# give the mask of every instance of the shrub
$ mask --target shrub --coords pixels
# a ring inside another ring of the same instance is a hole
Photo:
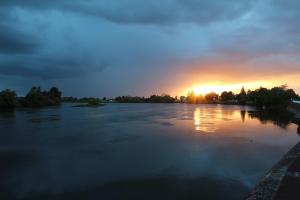
[[[0,110],[5,111],[14,110],[16,105],[16,96],[17,96],[15,92],[16,91],[7,90],[5,90],[0,92]]]

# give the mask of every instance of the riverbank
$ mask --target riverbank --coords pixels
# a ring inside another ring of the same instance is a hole
[[[246,200],[261,200],[259,199],[268,200],[293,200],[300,199],[300,194],[299,190],[300,182],[300,142],[292,148],[265,176]],[[297,133],[300,134],[300,103],[291,103],[286,109],[291,112],[295,115],[293,122],[298,125]]]
[[[300,177],[299,175],[300,171],[300,143],[298,143],[286,154],[284,156],[264,177],[254,190],[245,200],[280,200],[299,199],[300,197],[299,189]]]

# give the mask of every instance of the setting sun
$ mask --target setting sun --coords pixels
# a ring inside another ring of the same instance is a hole
[[[227,89],[221,86],[196,86],[191,89],[191,91],[193,91],[197,96],[200,95],[205,95],[211,92],[214,92],[219,94],[226,90]]]
[[[239,93],[242,87],[243,87],[247,90],[249,89],[253,90],[258,88],[262,86],[265,87],[269,88],[276,83],[264,81],[252,81],[254,82],[249,82],[233,84],[228,84],[220,82],[214,83],[215,82],[209,83],[205,83],[202,85],[201,83],[197,83],[192,87],[186,88],[181,92],[184,96],[185,95],[190,91],[193,91],[197,96],[200,95],[205,95],[209,93],[214,92],[220,95],[222,92],[227,91],[231,91],[234,93]]]
[[[198,95],[203,94],[201,88],[199,87],[195,87],[191,90],[196,94],[194,95]]]

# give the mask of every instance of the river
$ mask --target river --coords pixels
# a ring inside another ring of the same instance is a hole
[[[172,199],[242,199],[248,194],[271,167],[292,147],[299,142],[300,138],[297,132],[297,126],[291,122],[289,114],[278,112],[268,113],[257,111],[251,107],[223,105],[154,104],[109,104],[103,107],[93,108],[84,107],[76,108],[69,104],[64,104],[59,107],[36,110],[32,109],[17,110],[13,113],[0,113],[0,199],[110,199],[161,199],[165,200]]]

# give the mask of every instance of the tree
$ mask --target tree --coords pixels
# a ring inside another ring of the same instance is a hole
[[[186,99],[186,97],[184,96],[180,96],[180,103],[185,103]]]
[[[154,95],[150,96],[149,102],[152,103],[173,103],[177,100],[176,99],[167,94],[164,94],[160,96],[158,95]]]
[[[219,95],[214,92],[210,92],[212,93],[209,93],[205,95],[205,99],[207,102],[208,103],[216,103],[218,101],[219,97]]]
[[[242,105],[245,105],[247,101],[247,94],[244,87],[243,86],[240,92],[237,96],[238,103]]]
[[[49,97],[55,99],[60,99],[61,98],[61,94],[62,94],[57,87],[52,87],[49,91]]]
[[[226,102],[226,101],[230,101],[234,99],[234,95],[232,91],[229,92],[225,91],[223,93],[222,91],[221,97],[221,101]]]
[[[47,105],[47,98],[46,98],[44,93],[41,91],[40,87],[32,87],[30,91],[27,94],[25,98],[26,104],[26,106],[31,107],[42,107]]]
[[[186,103],[194,104],[197,103],[197,96],[196,96],[194,91],[189,91],[186,99]]]
[[[60,104],[61,92],[56,87],[52,87],[49,91],[41,91],[41,88],[39,87],[32,87],[30,91],[27,94],[25,98],[25,106],[32,107],[40,107],[51,106],[55,106]]]
[[[50,91],[46,93],[48,97],[48,105],[50,106],[54,105],[52,106],[60,104],[61,96],[62,93],[61,93],[57,87],[53,87],[49,90]]]
[[[256,90],[254,95],[255,99],[254,100],[254,104],[259,107],[262,107],[267,105],[268,103],[269,105],[268,101],[269,97],[268,99],[269,92],[268,89],[262,87]]]
[[[15,91],[7,90],[5,90],[0,92],[0,110],[3,111],[7,111],[14,110],[14,109],[16,105],[16,96],[17,96]]]
[[[275,87],[271,89],[263,88],[262,87],[254,91],[249,91],[247,95],[247,98],[249,102],[254,105],[259,107],[274,108],[282,107],[286,107],[291,100],[298,97],[294,90],[290,89],[289,88],[288,90],[286,86],[281,86],[279,87]]]

